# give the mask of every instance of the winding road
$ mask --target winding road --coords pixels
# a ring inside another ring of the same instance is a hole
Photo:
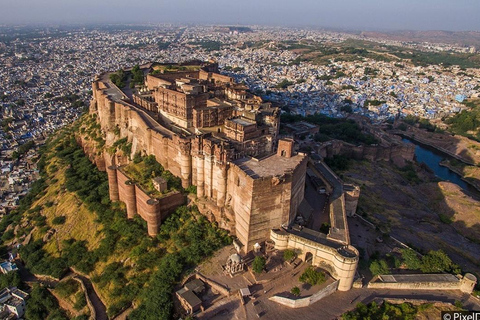
[[[91,302],[95,312],[95,320],[107,320],[108,318],[105,305],[103,303],[96,292],[90,280],[86,277],[76,273],[70,270],[67,275],[77,278],[82,281],[86,288],[88,297]],[[30,285],[34,283],[39,283],[49,288],[54,288],[60,281],[53,278],[35,275],[30,272],[21,261],[15,261],[22,281]]]

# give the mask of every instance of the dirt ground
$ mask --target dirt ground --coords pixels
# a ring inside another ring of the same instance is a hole
[[[408,130],[404,133],[415,136],[415,139],[425,143],[429,144],[459,157],[465,161],[475,164],[480,164],[480,143],[459,135],[452,135],[445,133],[434,133],[421,129],[409,126]]]
[[[342,173],[343,181],[356,183],[361,186],[361,193],[357,213],[371,220],[384,231],[423,253],[432,250],[442,249],[465,271],[480,274],[480,245],[478,231],[478,224],[479,220],[478,209],[479,203],[465,194],[454,184],[447,182],[439,182],[430,174],[417,166],[417,174],[422,182],[414,185],[405,179],[401,171],[392,164],[384,162],[373,163],[363,161],[353,162],[348,171]],[[352,242],[360,244],[360,240],[353,230],[351,230]]]
[[[206,297],[201,298],[208,305],[205,311],[197,315],[198,319],[245,319],[248,313],[255,313],[265,305],[272,307],[277,304],[267,299],[275,295],[288,296],[294,298],[289,291],[296,286],[300,288],[300,297],[305,297],[313,294],[335,281],[327,273],[325,282],[319,285],[311,286],[300,282],[299,278],[303,271],[311,265],[308,263],[302,263],[297,266],[283,262],[282,252],[277,252],[267,259],[266,270],[269,270],[259,275],[253,274],[250,269],[232,277],[224,274],[221,267],[226,261],[229,255],[235,252],[233,245],[220,250],[210,259],[198,267],[197,271],[210,279],[215,281],[230,289],[231,293],[239,290],[239,289],[248,287],[252,295],[245,298],[245,306],[241,303],[239,295],[235,294],[229,297],[217,295],[212,301],[205,301]],[[253,260],[247,256],[247,261]]]

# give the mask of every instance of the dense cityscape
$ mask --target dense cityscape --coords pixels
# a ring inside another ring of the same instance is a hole
[[[384,121],[397,115],[414,115],[431,119],[452,115],[462,110],[461,102],[466,98],[478,96],[480,91],[479,69],[463,70],[455,66],[449,67],[435,66],[421,67],[405,63],[376,61],[371,59],[349,62],[332,60],[327,65],[319,66],[306,62],[292,63],[299,55],[281,46],[282,42],[308,40],[322,45],[339,43],[356,36],[348,34],[317,31],[258,27],[251,32],[233,31],[212,27],[141,27],[133,31],[112,27],[100,29],[63,29],[51,28],[27,30],[4,29],[2,36],[10,39],[0,44],[2,61],[0,73],[3,80],[1,101],[2,123],[2,186],[2,210],[16,205],[20,196],[24,195],[31,181],[35,179],[35,169],[31,164],[34,151],[16,161],[11,160],[12,154],[22,145],[32,140],[39,146],[49,134],[76,119],[88,103],[91,79],[96,74],[150,61],[166,62],[198,59],[203,61],[212,58],[218,61],[225,74],[233,76],[239,82],[244,81],[253,92],[259,92],[264,98],[290,107],[291,112],[305,116],[320,113],[335,117],[345,117],[344,105],[351,105],[352,112],[367,116],[375,121]],[[425,47],[431,50],[463,50],[455,46],[440,45]],[[412,45],[384,40],[387,45]],[[248,44],[264,43],[257,48],[250,48]],[[207,47],[213,42],[218,48]],[[436,82],[434,86],[428,84],[432,81]]]

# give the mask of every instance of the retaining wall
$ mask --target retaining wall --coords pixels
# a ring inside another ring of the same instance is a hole
[[[268,298],[270,300],[290,308],[299,308],[306,307],[332,294],[337,290],[339,281],[337,280],[327,286],[316,293],[308,297],[297,299],[292,299],[285,297],[275,296]]]

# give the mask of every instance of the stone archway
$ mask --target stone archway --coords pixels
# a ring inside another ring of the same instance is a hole
[[[313,260],[313,254],[310,252],[306,252],[304,261],[307,263],[308,263],[312,264]]]

